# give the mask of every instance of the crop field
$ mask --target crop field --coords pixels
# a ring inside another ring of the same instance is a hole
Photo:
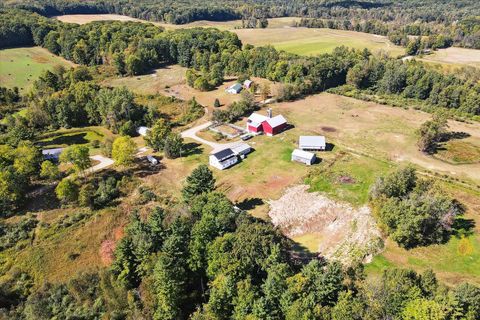
[[[349,31],[318,28],[300,28],[284,27],[282,28],[252,29],[243,29],[233,30],[239,37],[243,43],[248,43],[254,45],[271,45],[280,50],[302,55],[314,55],[331,52],[334,48],[342,45],[359,49],[367,48],[375,52],[382,50],[394,56],[398,56],[404,54],[404,48],[394,45],[385,37],[371,34]]]
[[[22,48],[6,49],[0,50],[0,82],[3,86],[11,88],[18,87],[22,92],[30,89],[34,82],[41,74],[44,70],[50,70],[56,65],[61,65],[68,68],[69,67],[74,66],[74,64],[62,58],[52,54],[45,49],[38,47],[24,47]]]

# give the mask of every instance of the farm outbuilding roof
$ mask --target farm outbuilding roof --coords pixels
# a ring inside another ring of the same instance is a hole
[[[325,149],[326,143],[325,137],[323,136],[300,136],[299,139],[299,148],[302,149],[308,149],[312,150],[319,149]]]
[[[294,156],[308,160],[310,160],[314,159],[315,155],[314,153],[304,151],[299,149],[295,149],[292,153],[293,157]]]

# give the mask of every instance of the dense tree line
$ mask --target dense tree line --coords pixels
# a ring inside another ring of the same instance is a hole
[[[33,286],[31,277],[27,273],[17,272],[2,279],[0,313],[10,319],[44,319],[59,318],[92,319],[96,318],[127,319],[330,319],[338,320],[375,319],[432,319],[444,320],[477,319],[480,315],[480,288],[470,284],[461,284],[453,288],[447,288],[438,282],[433,272],[427,270],[420,274],[410,270],[388,269],[377,279],[366,279],[361,265],[355,267],[345,268],[333,261],[328,262],[313,256],[299,258],[292,249],[292,243],[268,222],[256,219],[235,208],[224,195],[215,191],[215,181],[210,170],[205,166],[200,166],[187,178],[183,192],[185,205],[178,209],[155,207],[146,218],[133,211],[123,237],[116,246],[114,262],[108,270],[77,275],[66,283]]]
[[[396,170],[385,177],[379,178],[373,186],[371,194],[374,211],[381,225],[389,236],[401,246],[406,249],[433,244],[444,243],[451,236],[453,227],[456,217],[462,213],[462,209],[460,205],[446,194],[433,180],[419,178],[413,168],[407,167]]]

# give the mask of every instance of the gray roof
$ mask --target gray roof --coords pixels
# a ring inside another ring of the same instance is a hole
[[[230,89],[234,89],[236,91],[241,91],[242,89],[242,85],[239,83],[237,83],[233,85],[230,87]]]
[[[325,148],[326,144],[325,137],[323,136],[300,136],[299,141],[299,147],[302,148],[306,149],[310,148],[314,149],[315,148]]]
[[[230,148],[226,148],[211,155],[221,161],[225,159],[229,158],[233,156],[235,156],[235,154]]]

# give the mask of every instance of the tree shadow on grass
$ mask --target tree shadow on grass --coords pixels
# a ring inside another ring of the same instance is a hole
[[[258,198],[248,198],[238,203],[236,203],[236,206],[242,210],[248,211],[246,210],[252,210],[256,207],[264,204],[264,202],[262,199]]]
[[[79,133],[71,135],[63,135],[49,140],[43,141],[41,141],[37,143],[38,146],[43,147],[53,145],[69,145],[82,144],[86,144],[90,141],[85,138],[87,134],[88,133],[82,132],[84,133]]]
[[[470,236],[474,234],[475,221],[472,219],[467,219],[463,217],[457,217],[454,222],[452,227],[452,231],[451,234],[456,237],[459,238],[466,237]]]
[[[191,155],[196,155],[204,153],[202,152],[204,151],[200,148],[201,146],[201,144],[193,142],[188,143],[184,144],[182,151],[182,157],[187,157]]]

